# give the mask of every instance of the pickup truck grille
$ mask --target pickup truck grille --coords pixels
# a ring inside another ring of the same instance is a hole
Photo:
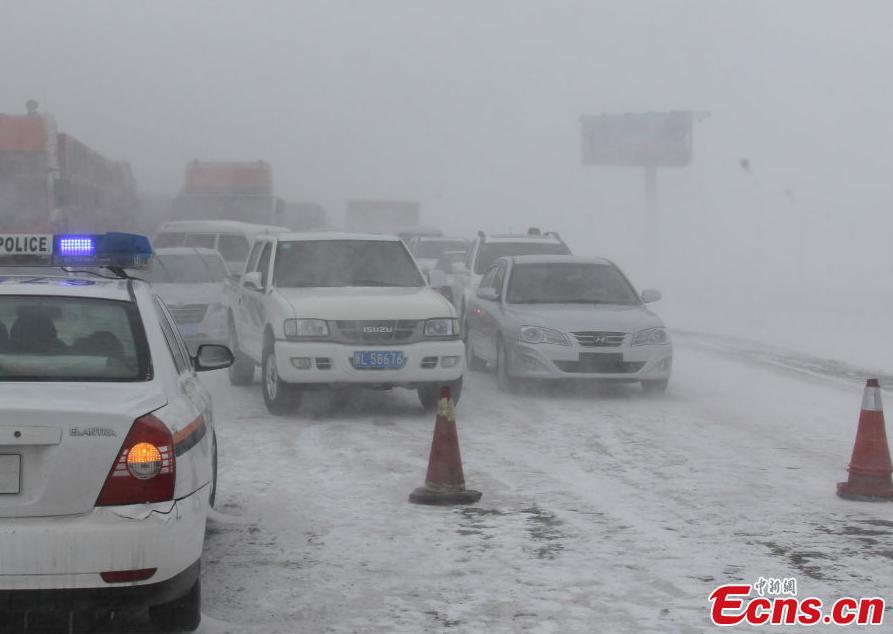
[[[379,321],[336,321],[337,330],[343,340],[354,343],[374,344],[379,343],[404,343],[412,340],[415,336],[418,328],[419,322],[415,320],[381,320]]]
[[[623,343],[625,333],[621,332],[587,331],[581,332],[572,332],[573,335],[581,346],[586,347],[620,347]]]
[[[189,323],[197,323],[203,320],[208,307],[208,304],[188,304],[179,306],[168,306],[170,312],[176,323],[180,324]]]

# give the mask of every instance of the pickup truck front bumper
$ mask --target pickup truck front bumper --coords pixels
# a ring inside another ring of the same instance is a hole
[[[465,363],[463,342],[458,340],[421,342],[395,346],[356,345],[328,342],[300,342],[279,340],[274,343],[278,376],[287,383],[344,385],[357,384],[414,387],[425,383],[454,381],[463,375]],[[353,366],[354,352],[398,351],[403,353],[404,365],[399,369],[358,369]]]

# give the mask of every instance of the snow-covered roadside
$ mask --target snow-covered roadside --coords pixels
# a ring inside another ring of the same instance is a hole
[[[869,370],[893,374],[893,293],[885,282],[880,280],[875,288],[865,286],[853,289],[778,286],[774,289],[740,284],[693,285],[681,280],[667,282],[664,301],[654,305],[654,310],[663,317],[671,328],[737,337],[838,361]]]
[[[676,375],[669,395],[647,399],[633,386],[587,392],[563,390],[510,397],[497,392],[491,376],[470,374],[458,417],[467,481],[485,492],[480,505],[446,510],[411,506],[405,497],[423,478],[433,420],[422,414],[410,393],[359,394],[338,411],[320,398],[294,419],[268,417],[256,387],[232,390],[220,374],[209,377],[218,413],[221,457],[220,510],[225,516],[210,522],[205,567],[205,632],[421,632],[688,632],[709,630],[706,595],[720,582],[797,576],[801,593],[831,598],[882,593],[888,588],[893,507],[845,502],[834,496],[835,482],[845,477],[861,395],[852,383],[745,364],[681,343],[677,349]]]

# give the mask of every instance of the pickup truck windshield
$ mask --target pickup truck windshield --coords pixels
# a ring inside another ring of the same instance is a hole
[[[275,262],[274,287],[336,287],[359,286],[395,287],[417,287],[426,285],[413,260],[402,242],[377,240],[310,240],[280,242],[277,249]]]
[[[142,324],[136,306],[130,302],[96,299],[60,297],[0,296],[0,381],[143,381],[149,378],[149,355]]]

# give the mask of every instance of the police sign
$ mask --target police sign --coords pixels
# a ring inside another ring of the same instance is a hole
[[[53,234],[0,234],[0,256],[50,256],[53,252]]]

